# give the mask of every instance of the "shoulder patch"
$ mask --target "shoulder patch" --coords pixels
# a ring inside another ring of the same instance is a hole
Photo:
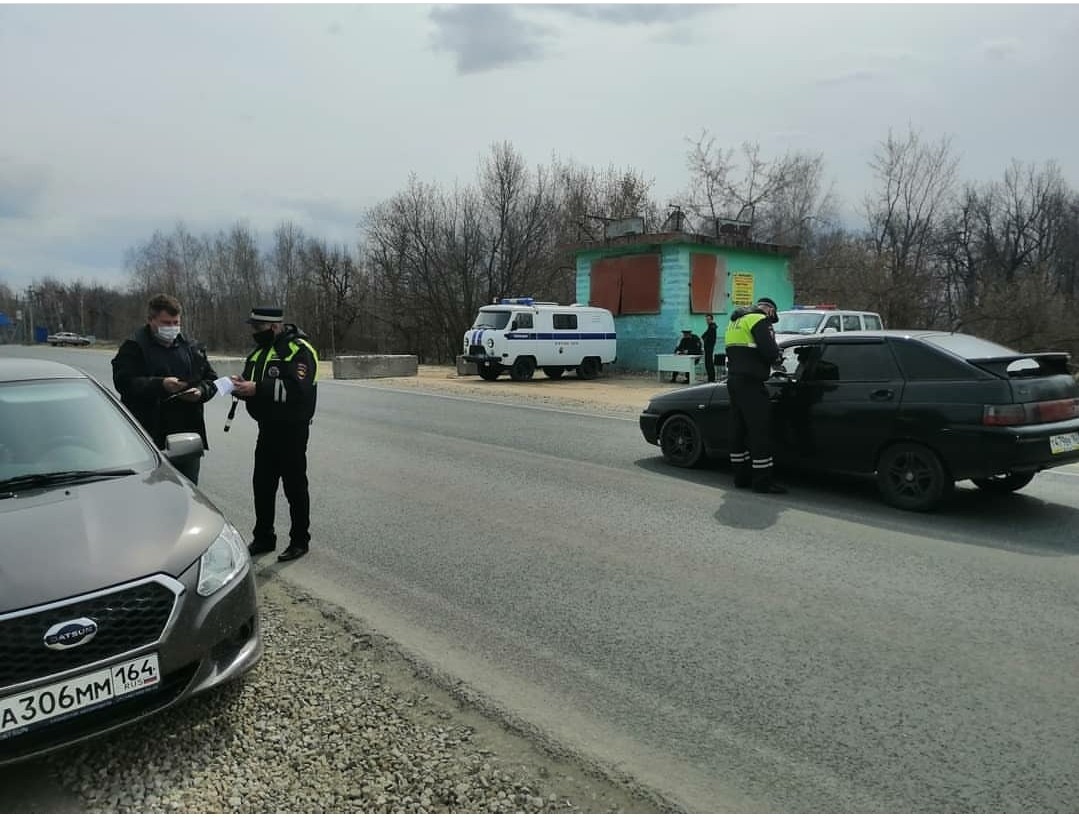
[[[308,368],[306,364],[302,362],[296,364],[296,375],[298,379],[305,379],[308,373]]]

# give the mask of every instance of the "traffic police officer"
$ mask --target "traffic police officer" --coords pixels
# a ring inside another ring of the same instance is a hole
[[[248,413],[258,424],[259,431],[255,452],[253,487],[256,520],[249,552],[253,555],[275,551],[275,503],[279,479],[289,504],[291,524],[288,548],[279,555],[278,561],[289,561],[305,555],[309,550],[310,506],[306,455],[310,425],[316,408],[318,355],[305,334],[296,325],[284,323],[281,307],[254,307],[247,321],[252,327],[256,347],[247,357],[242,376],[232,378],[234,395],[245,402]]]
[[[730,419],[730,458],[734,471],[736,486],[764,493],[786,493],[786,489],[774,482],[770,437],[770,399],[764,384],[769,377],[772,368],[781,358],[772,326],[778,320],[776,303],[769,298],[761,297],[753,309],[738,309],[733,312],[725,334],[727,370],[727,386],[731,404]]]

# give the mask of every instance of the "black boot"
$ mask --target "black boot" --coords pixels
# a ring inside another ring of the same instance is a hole
[[[752,484],[752,488],[754,492],[768,494],[785,494],[788,492],[785,487],[775,482],[773,478],[773,468],[753,469]]]

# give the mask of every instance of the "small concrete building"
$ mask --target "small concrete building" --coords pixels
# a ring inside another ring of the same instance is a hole
[[[617,336],[617,361],[612,368],[634,371],[656,371],[657,355],[672,353],[684,329],[690,329],[699,336],[705,329],[705,314],[713,313],[718,328],[717,353],[723,352],[723,335],[731,311],[765,296],[774,300],[781,310],[793,306],[793,287],[789,275],[789,263],[799,248],[755,242],[738,233],[710,236],[670,232],[628,235],[589,242],[573,246],[576,257],[576,301],[582,304],[603,307],[614,313]]]

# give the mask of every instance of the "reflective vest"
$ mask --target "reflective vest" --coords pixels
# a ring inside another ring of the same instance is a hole
[[[259,347],[253,351],[247,360],[251,367],[251,374],[248,379],[256,382],[265,378],[266,368],[271,361],[280,359],[275,348],[271,345],[270,347]],[[317,384],[319,359],[315,348],[304,339],[298,338],[289,342],[289,351],[283,362],[290,362],[298,352],[301,344],[309,351],[312,356],[315,365],[312,382]],[[262,353],[266,351],[270,352],[262,359]],[[260,358],[263,363],[259,367]]]
[[[751,330],[762,320],[766,320],[766,316],[757,312],[751,312],[729,323],[725,331],[725,346],[729,349],[733,347],[741,347],[756,348],[757,344]]]

